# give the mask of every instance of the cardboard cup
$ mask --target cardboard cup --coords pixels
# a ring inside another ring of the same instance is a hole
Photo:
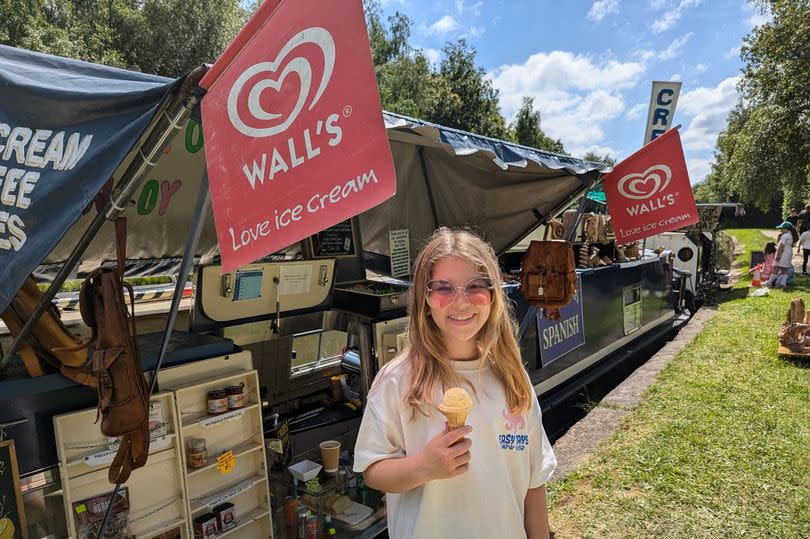
[[[339,457],[341,445],[340,441],[330,440],[319,443],[324,471],[332,474],[338,470]]]

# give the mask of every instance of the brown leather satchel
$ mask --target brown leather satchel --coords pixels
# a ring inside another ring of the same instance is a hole
[[[80,340],[70,332],[61,320],[61,314],[54,304],[50,304],[34,326],[29,336],[20,347],[20,355],[30,376],[35,377],[45,374],[42,361],[58,370],[65,376],[90,387],[95,387],[95,378],[89,371],[87,365],[88,355]],[[8,306],[0,315],[13,337],[19,335],[25,322],[30,318],[43,296],[33,278],[29,275]]]
[[[556,320],[560,318],[559,309],[569,303],[576,291],[576,276],[574,256],[571,244],[567,241],[549,240],[532,241],[522,260],[520,279],[521,283],[521,291],[526,301],[530,304],[544,309],[545,317],[551,320]]]
[[[109,470],[108,478],[111,483],[126,482],[132,470],[146,464],[149,448],[148,402],[149,388],[142,371],[139,354],[135,343],[134,298],[131,286],[123,281],[123,266],[125,243],[125,227],[123,219],[117,219],[116,224],[116,236],[118,256],[118,269],[100,268],[85,279],[80,292],[80,308],[83,320],[93,331],[91,342],[95,345],[90,362],[97,381],[98,409],[101,420],[101,431],[105,436],[121,436],[121,444]],[[133,312],[129,313],[124,302],[124,288],[128,289]]]

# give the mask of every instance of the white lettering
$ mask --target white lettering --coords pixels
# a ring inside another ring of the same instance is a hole
[[[52,130],[37,129],[29,145],[25,164],[28,166],[40,168],[43,166],[43,157],[41,154],[46,147],[45,141],[52,135]]]
[[[329,146],[335,147],[341,142],[342,138],[342,129],[335,124],[339,119],[338,114],[332,114],[327,118],[326,125],[326,132],[335,136],[328,141]]]
[[[243,171],[252,189],[255,189],[255,183],[257,179],[263,184],[264,180],[265,171],[266,163],[266,154],[262,154],[261,165],[260,167],[254,160],[253,163],[253,167],[252,171],[249,170],[247,164],[243,165]]]
[[[25,164],[25,147],[32,135],[31,129],[23,127],[15,127],[10,133],[3,157],[3,160],[9,160],[12,153],[16,153],[16,159],[18,164]]]

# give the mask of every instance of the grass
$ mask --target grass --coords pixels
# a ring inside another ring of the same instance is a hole
[[[776,332],[793,297],[803,297],[810,305],[810,278],[798,276],[797,285],[787,292],[775,290],[766,298],[749,298],[744,284],[730,291],[700,335],[668,365],[642,403],[627,417],[616,434],[600,446],[590,460],[566,479],[549,483],[550,522],[556,538],[705,538],[768,537],[791,538],[810,537],[810,363],[795,363],[776,356]],[[757,231],[730,231],[737,240],[747,241],[746,254],[760,246],[764,237]]]
[[[744,251],[739,254],[735,259],[736,264],[747,270],[748,269],[752,250],[763,250],[767,242],[776,240],[763,235],[760,229],[728,229],[723,232],[734,238],[736,243],[745,247]]]

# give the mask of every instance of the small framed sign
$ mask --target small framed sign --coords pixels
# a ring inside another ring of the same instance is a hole
[[[328,258],[351,257],[357,255],[356,237],[353,219],[348,219],[330,227],[325,229],[317,233],[309,238],[310,245],[313,258]]]
[[[24,539],[28,538],[17,462],[15,448],[13,440],[0,442],[0,537],[20,538]]]

